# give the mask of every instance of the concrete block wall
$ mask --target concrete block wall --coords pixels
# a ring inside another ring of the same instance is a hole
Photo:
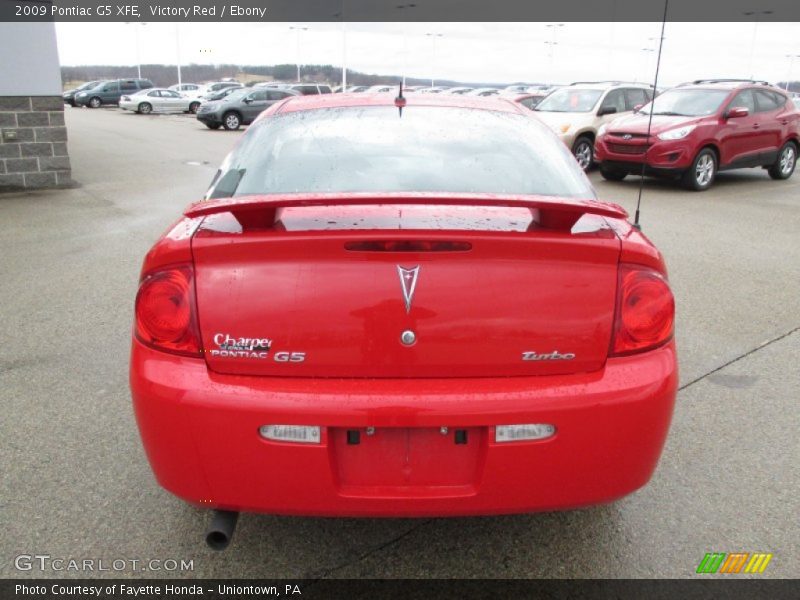
[[[0,191],[73,186],[70,163],[67,151],[67,132],[64,120],[64,105],[61,96],[0,96]]]

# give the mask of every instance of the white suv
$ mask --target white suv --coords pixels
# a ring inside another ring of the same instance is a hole
[[[534,108],[535,114],[552,129],[571,150],[582,169],[587,171],[594,161],[594,142],[599,128],[609,121],[651,101],[655,95],[652,86],[646,84],[610,82],[577,82],[553,91]]]

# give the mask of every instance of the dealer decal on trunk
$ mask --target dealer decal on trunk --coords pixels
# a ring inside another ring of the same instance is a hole
[[[219,347],[210,351],[211,357],[234,358],[267,359],[273,343],[273,339],[267,338],[236,337],[223,333],[218,333],[213,336],[213,342]],[[291,351],[280,351],[274,353],[273,359],[275,362],[296,363],[305,361],[305,352]]]
[[[228,334],[222,333],[218,333],[213,336],[213,341],[219,348],[215,350],[211,350],[211,355],[217,357],[266,359],[272,344],[272,340],[268,338],[256,338],[242,337],[236,338]]]

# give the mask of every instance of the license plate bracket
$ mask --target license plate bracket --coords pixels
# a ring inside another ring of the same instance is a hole
[[[449,427],[445,428],[371,428],[368,435],[366,429],[336,428],[329,429],[329,444],[334,472],[339,486],[348,488],[369,487],[393,488],[449,488],[477,485],[486,445],[486,428],[474,427]]]

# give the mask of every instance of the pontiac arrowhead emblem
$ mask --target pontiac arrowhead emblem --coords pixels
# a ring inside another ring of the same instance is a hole
[[[625,134],[621,137],[623,137],[623,139],[628,140],[632,139],[632,135],[630,134]]]
[[[410,313],[411,306],[416,286],[418,276],[420,269],[420,265],[412,268],[404,268],[398,265],[397,269],[400,279],[407,314]]]

